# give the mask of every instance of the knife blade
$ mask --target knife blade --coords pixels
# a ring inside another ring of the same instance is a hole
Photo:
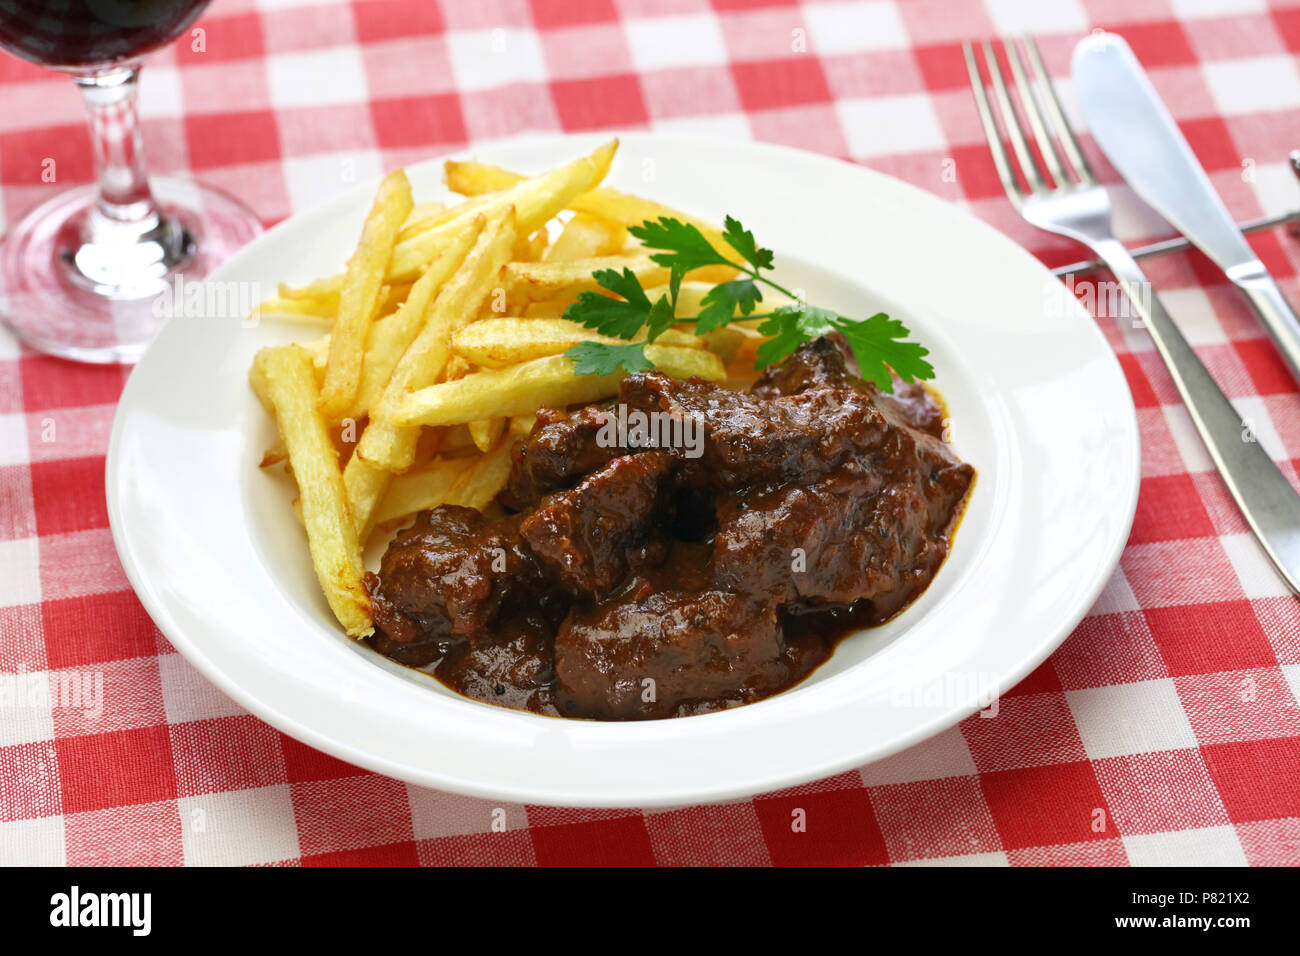
[[[1243,293],[1273,338],[1295,378],[1300,382],[1300,320],[1238,227],[1127,43],[1117,34],[1098,32],[1084,38],[1075,48],[1072,61],[1072,76],[1076,94],[1095,141],[1135,193],[1206,254]]]

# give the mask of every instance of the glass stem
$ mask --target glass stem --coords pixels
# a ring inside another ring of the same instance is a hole
[[[150,190],[138,120],[137,105],[138,66],[132,65],[108,73],[77,75],[75,79],[87,106],[90,132],[95,155],[98,183],[97,212],[115,226],[135,226],[142,235],[155,229],[159,226],[159,212]]]

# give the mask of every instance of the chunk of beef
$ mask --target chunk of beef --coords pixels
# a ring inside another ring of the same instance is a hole
[[[497,628],[501,634],[475,643],[461,642],[454,644],[440,662],[436,671],[438,677],[472,697],[504,706],[540,712],[554,711],[551,703],[554,672],[552,640],[556,625],[545,612],[521,610]]]
[[[875,602],[882,619],[923,590],[947,554],[947,532],[973,478],[973,469],[958,460],[940,440],[894,420],[869,454],[846,461],[835,472],[808,483],[792,483],[742,498],[725,498],[720,506],[713,555],[713,583],[722,589],[761,588],[780,604],[850,604],[867,598]]]
[[[717,591],[697,593],[661,591],[639,600],[619,601],[572,611],[555,638],[556,704],[561,714],[606,719],[641,719],[671,716],[699,701],[739,702],[759,687],[778,685],[789,678],[775,610],[742,595]]]
[[[653,533],[657,518],[662,516],[664,482],[674,465],[674,457],[665,451],[617,457],[573,488],[547,496],[520,525],[520,533],[529,550],[552,576],[566,588],[578,594],[599,597],[613,589],[628,572],[631,551],[639,549]]]
[[[856,364],[849,361],[845,354],[842,335],[824,336],[800,345],[786,360],[767,368],[751,388],[751,393],[762,398],[789,396],[818,387],[850,388],[867,393],[881,410],[896,419],[935,437],[942,437],[944,413],[941,406],[922,384],[903,381],[895,376],[892,380],[892,393],[881,392],[873,383],[863,382],[857,375]]]
[[[676,380],[652,371],[624,379],[620,396],[629,406],[649,414],[662,413],[694,420],[704,433],[701,458],[687,462],[691,473],[714,489],[728,492],[796,480],[806,480],[833,471],[849,456],[866,454],[885,437],[888,423],[867,394],[852,390],[816,386],[794,395],[763,398],[731,390],[699,379]]]
[[[584,477],[629,451],[615,445],[602,443],[602,431],[610,412],[605,406],[584,406],[571,414],[546,408],[540,410],[531,433],[512,447],[512,470],[506,486],[499,497],[502,504],[513,510],[523,510],[536,504],[544,495],[571,487]]]
[[[813,387],[854,387],[858,380],[848,371],[845,353],[829,337],[823,336],[801,345],[782,362],[767,367],[751,388],[751,394],[761,398],[770,398],[794,395]]]
[[[402,643],[403,637],[412,633],[404,622],[412,622],[430,640],[461,638],[474,642],[487,636],[505,604],[537,599],[546,589],[546,582],[533,556],[519,545],[519,516],[493,522],[474,509],[444,505],[421,514],[415,525],[395,538],[383,556],[379,577],[383,584],[375,600],[377,624],[389,639]]]

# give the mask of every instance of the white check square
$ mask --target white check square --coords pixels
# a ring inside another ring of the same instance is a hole
[[[286,784],[240,791],[213,793],[178,800],[186,865],[243,866],[270,863],[297,858],[300,854],[295,816],[290,789]]]
[[[836,108],[850,153],[855,157],[862,158],[941,149],[946,141],[929,96],[922,94],[903,95],[865,99],[845,99],[837,102]]]
[[[1066,698],[1088,757],[1093,760],[1157,751],[1197,747],[1197,741],[1172,679],[1160,679],[1103,687],[1066,691]]]
[[[1124,836],[1122,841],[1132,866],[1183,866],[1206,867],[1245,866],[1247,862],[1235,828],[1230,825],[1198,829]]]
[[[711,14],[688,15],[643,19],[631,19],[625,22],[624,31],[633,63],[640,72],[690,66],[720,64],[727,60],[727,50],[717,18]]]
[[[851,2],[823,4],[806,7],[804,13],[814,52],[824,55],[883,49],[896,49],[908,46],[908,34],[893,2]]]
[[[358,47],[335,47],[324,49],[271,55],[267,60],[269,91],[272,103],[278,107],[313,107],[341,103],[365,103],[369,97],[364,64]]]
[[[446,34],[446,41],[454,77],[459,90],[466,92],[504,86],[520,82],[529,83],[544,82],[547,78],[543,51],[535,33],[529,30],[497,28],[491,30],[453,31]]]

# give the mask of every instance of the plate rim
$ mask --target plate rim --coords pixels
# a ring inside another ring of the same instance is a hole
[[[105,490],[112,538],[127,579],[154,622],[174,647],[221,691],[257,717],[304,743],[349,763],[411,783],[478,797],[539,805],[575,807],[658,807],[726,801],[816,780],[884,759],[953,726],[980,708],[980,703],[952,706],[892,738],[886,747],[871,746],[804,769],[798,778],[755,779],[677,794],[656,793],[637,797],[546,788],[543,792],[526,783],[500,784],[448,776],[351,746],[323,733],[245,689],[203,651],[202,644],[188,638],[135,559],[120,510],[119,459],[126,422],[126,401],[136,377],[133,369],[115,409],[106,458]],[[946,214],[962,216],[998,238],[1005,252],[1031,263],[1044,277],[1051,274],[1037,258],[993,226],[914,185],[860,165],[787,146],[696,135],[643,132],[599,131],[573,134],[522,135],[440,154],[404,167],[408,170],[436,166],[446,159],[478,150],[485,153],[531,145],[541,150],[559,145],[576,149],[615,136],[627,142],[663,142],[729,148],[741,153],[740,162],[774,158],[844,169],[902,191],[908,201],[944,207]],[[1136,512],[1141,475],[1141,452],[1136,410],[1119,359],[1096,320],[1077,306],[1123,390],[1120,402],[1132,463],[1116,533],[1089,589],[1080,593],[1079,604],[1051,633],[1044,634],[1016,666],[998,675],[996,691],[1000,695],[1031,673],[1064,641],[1101,595],[1121,558]],[[352,197],[373,190],[380,177],[371,177],[277,223],[224,264],[210,279],[218,280],[256,254],[260,246],[301,225],[303,219],[327,216],[332,206],[345,207]],[[157,339],[141,359],[142,367],[156,348]]]

